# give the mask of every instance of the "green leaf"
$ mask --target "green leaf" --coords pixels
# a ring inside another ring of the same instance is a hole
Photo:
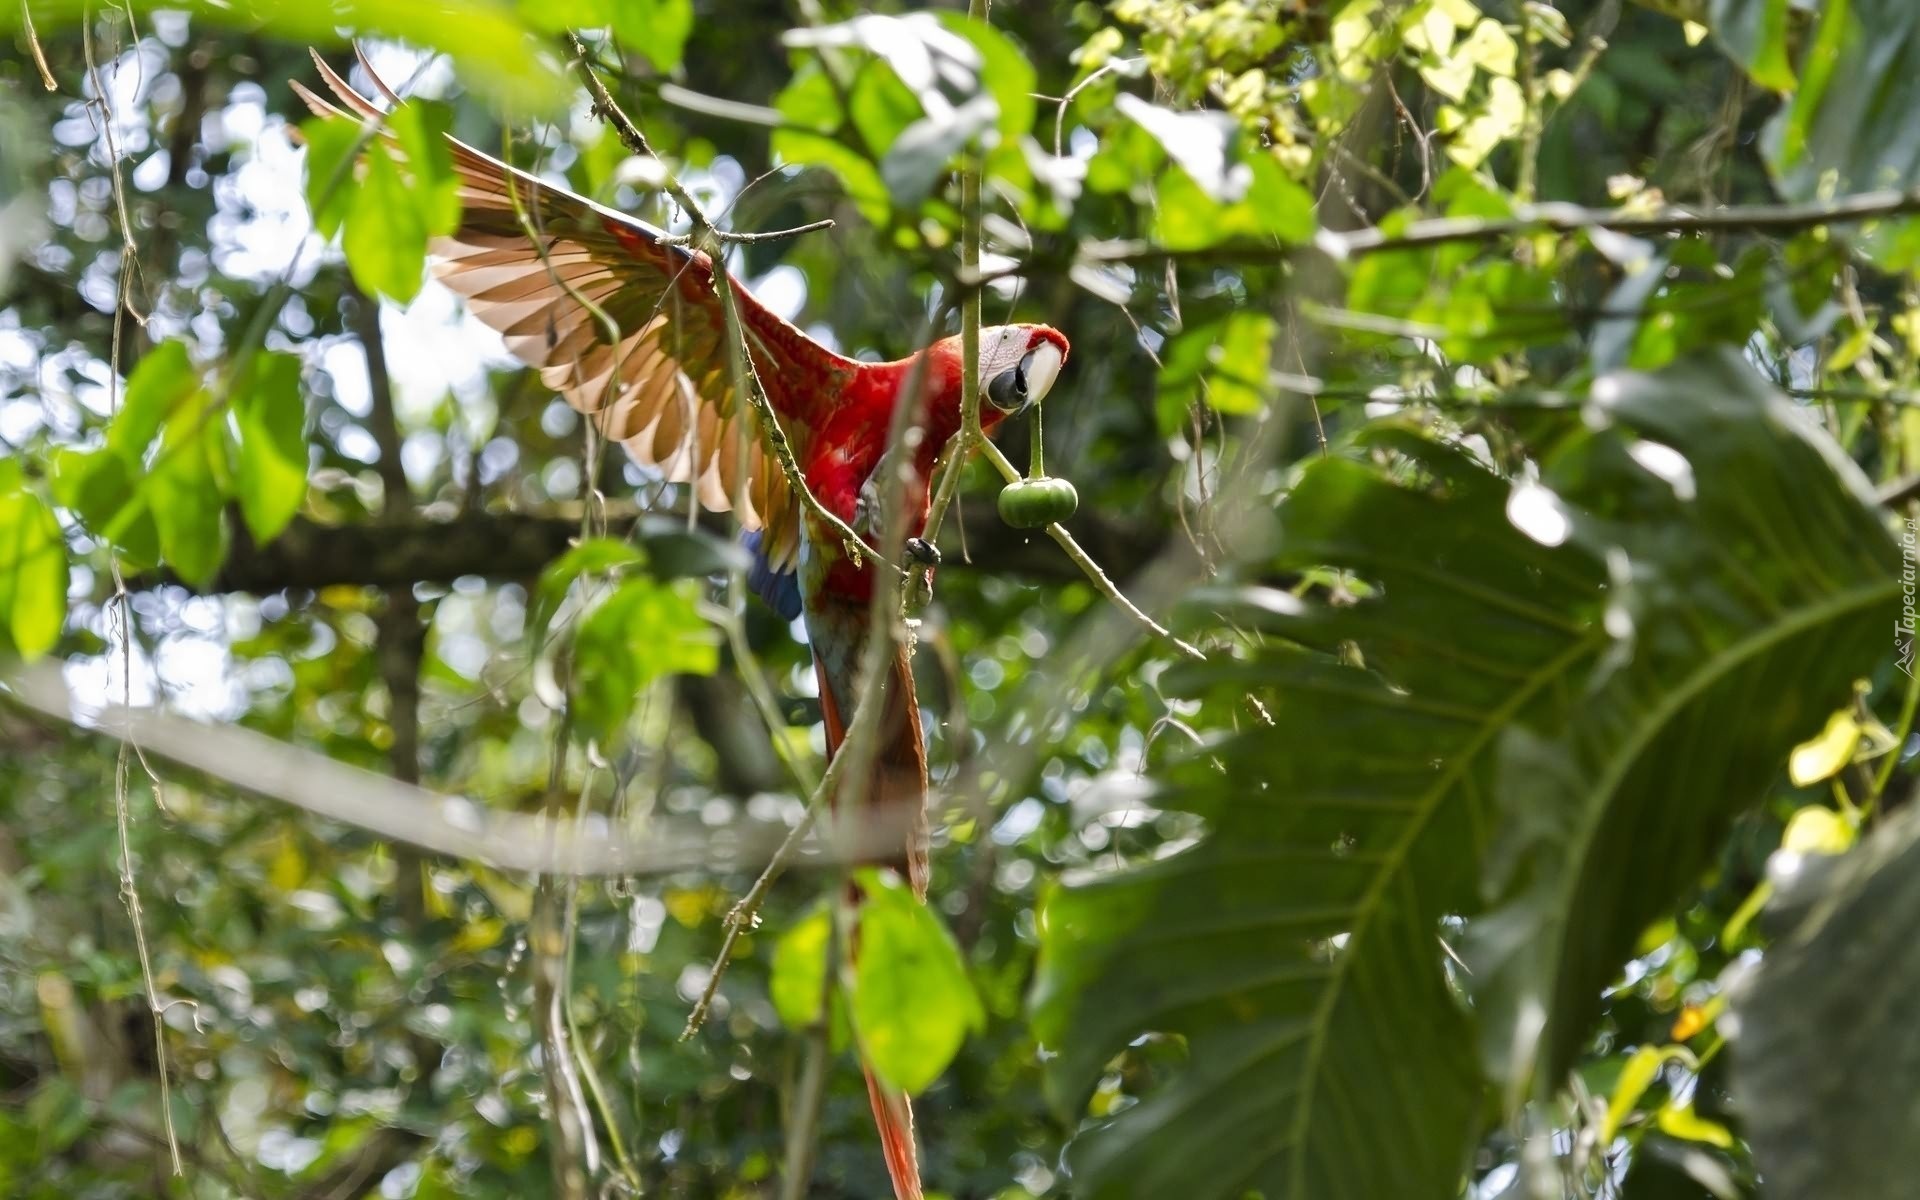
[[[57,642],[66,618],[69,567],[66,544],[54,513],[41,498],[28,489],[19,461],[0,459],[0,621],[5,643],[28,661],[48,652]]]
[[[536,647],[544,643],[547,629],[572,585],[583,575],[606,573],[646,562],[646,556],[637,546],[616,539],[601,537],[583,540],[545,568],[535,589],[528,624],[530,638]]]
[[[1355,573],[1366,598],[1327,607],[1261,588],[1206,603],[1239,629],[1270,634],[1244,658],[1169,671],[1161,686],[1238,705],[1252,688],[1272,717],[1165,770],[1157,805],[1204,817],[1208,834],[1178,854],[1055,890],[1043,909],[1033,1029],[1050,1051],[1049,1093],[1071,1112],[1114,1053],[1147,1030],[1184,1036],[1187,1065],[1070,1148],[1078,1194],[1224,1200],[1258,1189],[1271,1199],[1454,1197],[1481,1106],[1471,1030],[1442,970],[1441,920],[1463,918],[1482,1052],[1512,1096],[1557,1086],[1600,998],[1648,922],[1697,881],[1725,826],[1881,653],[1897,596],[1893,549],[1858,473],[1732,353],[1645,375],[1610,375],[1593,384],[1584,419],[1571,409],[1529,414],[1542,477],[1512,485],[1469,456],[1392,422],[1366,431],[1361,447],[1388,470],[1337,458],[1310,464],[1280,511],[1278,574],[1331,566]],[[1394,1154],[1365,1154],[1356,1138],[1394,1129]]]
[[[1204,394],[1206,402],[1218,412],[1243,415],[1257,412],[1270,392],[1268,379],[1275,329],[1273,319],[1262,313],[1237,310],[1226,319],[1219,342],[1211,355],[1210,385]]]
[[[642,518],[635,528],[635,536],[644,551],[647,568],[656,579],[664,580],[683,577],[702,577],[752,569],[753,557],[739,541],[720,536],[699,527],[689,528],[684,518],[655,515]]]
[[[896,205],[911,210],[920,206],[958,155],[994,124],[996,112],[991,96],[978,96],[937,118],[921,118],[901,132],[881,160],[880,173]]]
[[[960,12],[945,11],[935,14],[943,27],[969,41],[981,56],[980,81],[995,100],[997,111],[997,127],[1004,142],[1015,143],[1033,128],[1036,111],[1037,74],[1026,56],[1008,36],[992,25],[974,20]]]
[[[323,237],[330,239],[337,235],[351,210],[356,189],[351,159],[362,140],[363,129],[359,122],[347,118],[315,116],[300,124],[301,138],[307,146],[304,190],[316,229]]]
[[[162,342],[143,357],[129,377],[119,409],[108,428],[108,446],[134,466],[139,464],[155,436],[172,415],[200,390],[201,377],[191,362],[186,345],[178,341]]]
[[[305,410],[300,391],[301,363],[292,355],[262,352],[254,355],[244,373],[235,380],[231,402],[238,432],[235,475],[237,497],[243,518],[257,543],[265,543],[278,535],[299,510],[306,497],[309,456],[305,435]]]
[[[1708,22],[1715,36],[1756,82],[1777,92],[1792,91],[1796,82],[1788,54],[1790,0],[1707,0]]]
[[[198,402],[182,406],[167,422],[150,474],[138,485],[157,527],[160,556],[181,578],[197,586],[210,585],[225,553],[224,500],[226,471],[224,426],[204,392],[195,394]]]
[[[584,618],[575,636],[572,650],[574,715],[584,729],[599,738],[613,739],[624,727],[642,690],[659,678],[675,673],[710,674],[718,667],[719,634],[698,612],[699,585],[690,580],[667,584],[642,576],[628,579]]]
[[[771,150],[782,163],[827,168],[840,178],[847,195],[867,220],[879,226],[886,223],[893,207],[889,190],[875,163],[842,141],[836,136],[848,120],[831,81],[816,63],[805,64],[775,99],[775,108],[792,124],[775,129],[770,138]]]
[[[1168,156],[1209,201],[1224,206],[1241,200],[1252,182],[1249,168],[1235,162],[1228,151],[1239,126],[1229,114],[1212,111],[1177,112],[1150,103],[1128,93],[1116,97],[1116,109],[1149,133],[1162,147]]]
[[[145,468],[137,461],[131,464],[108,447],[89,451],[65,448],[54,455],[51,485],[56,502],[74,511],[91,534],[116,546],[129,566],[147,568],[157,565],[160,557],[157,529],[145,499],[137,487]]]
[[[1239,239],[1276,239],[1298,245],[1311,239],[1315,230],[1312,195],[1288,177],[1273,156],[1261,152],[1246,165],[1248,183],[1242,198],[1227,205],[1208,196],[1183,168],[1163,172],[1159,182],[1159,201],[1155,215],[1155,239],[1171,250],[1199,249]]]
[[[365,154],[365,170],[354,191],[342,243],[355,283],[366,293],[382,295],[402,304],[412,301],[423,283],[428,228],[419,207],[414,203],[394,161],[383,147],[374,147]]]
[[[904,130],[924,115],[918,100],[893,71],[878,61],[868,61],[861,66],[848,98],[849,115],[863,145],[873,154],[884,158]]]
[[[971,1032],[983,1028],[985,1015],[959,950],[939,918],[894,876],[870,869],[856,872],[865,896],[859,911],[858,952],[851,1009],[864,1059],[882,1080],[911,1094],[919,1094],[940,1076]]]
[[[453,165],[451,148],[446,139],[452,120],[451,110],[442,103],[414,100],[395,108],[389,115],[387,124],[394,134],[405,159],[404,177],[411,201],[430,237],[450,234],[458,228],[460,215],[459,180]]]
[[[1200,399],[1218,412],[1240,415],[1256,412],[1271,393],[1269,378],[1275,323],[1263,313],[1240,310],[1214,321],[1191,325],[1174,338],[1164,350],[1157,407],[1162,432],[1170,433],[1179,427],[1197,391]]]
[[[694,25],[693,0],[620,0],[612,8],[613,31],[627,49],[640,53],[661,73],[671,73],[680,65],[686,44]]]
[[[1838,858],[1777,855],[1771,875],[1780,886],[1765,918],[1777,935],[1755,973],[1733,1000],[1739,1034],[1734,1041],[1733,1092],[1769,1197],[1779,1200],[1867,1200],[1904,1194],[1920,1165],[1920,1112],[1912,1103],[1911,1081],[1920,1075],[1920,1050],[1906,1006],[1890,998],[1911,996],[1920,983],[1911,934],[1920,918],[1920,811],[1909,808],[1888,819],[1854,850]]]
[[[1911,187],[1920,183],[1920,125],[1910,118],[1920,107],[1920,7],[1905,0],[1828,0],[1803,56],[1802,76],[1794,96],[1768,128],[1764,145],[1782,194],[1791,200],[1811,203],[1875,189]],[[1772,0],[1746,0],[1747,9]]]
[[[808,1029],[820,1020],[827,970],[827,958],[832,932],[832,912],[827,904],[818,904],[781,936],[774,949],[769,979],[770,996],[776,1011],[783,1023],[795,1030]]]
[[[1778,776],[1792,748],[1816,732],[1881,656],[1898,607],[1897,556],[1863,477],[1800,413],[1729,350],[1685,361],[1657,374],[1616,373],[1593,385],[1589,415],[1632,430],[1641,440],[1625,446],[1606,436],[1570,440],[1555,470],[1573,480],[1644,470],[1652,486],[1598,500],[1570,498],[1595,516],[1576,540],[1616,560],[1603,618],[1617,645],[1572,702],[1536,711],[1504,735],[1492,865],[1502,889],[1494,911],[1471,927],[1465,945],[1490,1063],[1517,1094],[1530,1092],[1534,1078],[1557,1079],[1586,1037],[1601,989],[1618,974],[1641,931],[1699,878],[1729,821]]]

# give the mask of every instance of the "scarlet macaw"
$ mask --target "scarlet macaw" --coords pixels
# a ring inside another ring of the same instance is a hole
[[[856,671],[866,633],[876,565],[850,556],[841,537],[806,509],[763,446],[731,385],[722,311],[710,256],[666,241],[663,231],[531,176],[449,137],[463,210],[457,232],[433,241],[433,275],[466,300],[471,313],[504,336],[508,348],[633,457],[671,482],[689,484],[704,508],[725,513],[744,494],[739,520],[754,554],[754,589],[785,618],[803,617],[819,686],[829,757],[843,744],[856,695]],[[807,487],[826,509],[877,545],[880,516],[871,502],[894,416],[917,360],[871,363],[839,356],[766,308],[736,283],[740,317],[755,369],[800,463]],[[884,859],[902,869],[923,901],[928,881],[925,815],[927,772],[924,737],[907,653],[900,647],[891,665],[865,806],[892,827],[911,830],[901,851]],[[1045,397],[1067,356],[1068,341],[1050,326],[1023,324],[986,328],[980,334],[981,424],[987,429]],[[906,532],[917,539],[928,515],[928,481],[935,459],[957,432],[963,415],[961,338],[948,336],[926,348],[924,434],[912,449]],[[862,1065],[897,1200],[922,1197],[909,1101]],[[378,118],[381,110],[314,55],[325,84],[356,119]],[[293,88],[316,114],[342,117],[343,111],[295,81]]]

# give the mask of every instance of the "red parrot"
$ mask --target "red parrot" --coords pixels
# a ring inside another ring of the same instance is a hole
[[[803,617],[818,682],[829,757],[838,752],[851,716],[874,581],[872,560],[850,558],[839,535],[808,512],[764,447],[731,384],[714,264],[707,254],[669,242],[660,229],[551,185],[449,137],[463,211],[457,232],[433,241],[433,273],[553,388],[639,463],[690,487],[707,510],[729,512],[744,480],[745,507],[736,515],[754,555],[752,586],[783,618]],[[883,534],[873,501],[895,411],[917,359],[872,364],[838,355],[768,309],[735,283],[741,318],[755,368],[814,497],[874,545]],[[899,852],[879,859],[902,870],[923,901],[928,881],[925,813],[927,770],[923,731],[907,651],[899,648],[883,686],[884,710],[863,808],[909,835]],[[987,429],[1044,398],[1065,361],[1069,343],[1050,326],[1021,324],[986,328],[980,334],[981,424]],[[923,532],[933,461],[961,427],[963,356],[958,336],[935,341],[925,352],[923,436],[912,450],[906,526],[911,538]],[[862,1065],[896,1200],[918,1200],[922,1195],[909,1102]],[[323,79],[346,112],[296,82],[294,90],[318,116],[378,117],[382,111],[314,55]],[[400,99],[374,79],[390,102]],[[897,561],[900,547],[881,547]]]

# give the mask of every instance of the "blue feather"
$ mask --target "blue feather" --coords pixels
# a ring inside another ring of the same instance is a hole
[[[747,578],[750,588],[784,620],[791,621],[799,617],[802,611],[802,600],[796,572],[792,570],[779,571],[773,568],[762,548],[762,532],[756,530],[743,533],[742,542],[752,554],[753,560]]]

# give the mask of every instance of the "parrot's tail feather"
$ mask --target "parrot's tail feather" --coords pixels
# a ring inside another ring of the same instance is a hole
[[[863,860],[900,868],[922,901],[928,885],[927,765],[924,735],[907,651],[898,647],[883,681],[876,743],[863,790],[842,779],[833,802],[837,807],[850,792],[860,796],[858,828],[884,830],[881,848]],[[858,669],[869,626],[866,604],[809,603],[806,613],[820,693],[829,758],[839,755],[848,734],[858,696]],[[911,1109],[906,1093],[884,1086],[863,1062],[871,1104],[896,1200],[923,1200]],[[854,903],[862,899],[857,885],[850,884]],[[851,951],[857,957],[859,950],[857,931]]]
[[[884,688],[877,742],[862,802],[863,811],[873,814],[873,824],[890,832],[897,828],[905,845],[901,854],[878,854],[872,861],[896,867],[908,878],[917,896],[924,899],[929,879],[926,803],[928,783],[925,741],[910,664],[905,648],[897,650]],[[854,680],[859,641],[838,653],[817,643],[815,661],[830,757],[837,753],[845,738],[857,689]],[[859,626],[864,626],[865,610],[857,612]]]
[[[896,1200],[922,1200],[923,1196],[917,1159],[911,1105],[905,1093],[889,1089],[876,1078],[871,1069],[866,1069],[865,1076],[873,1113],[883,1146],[883,1152]]]

